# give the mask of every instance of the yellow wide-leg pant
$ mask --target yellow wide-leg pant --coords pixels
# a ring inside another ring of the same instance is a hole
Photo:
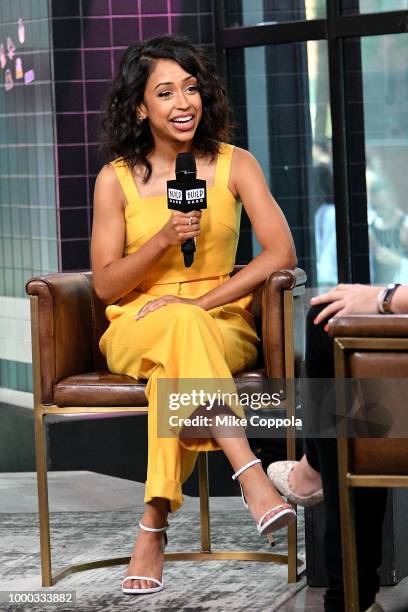
[[[108,306],[106,313],[111,323],[100,341],[100,349],[106,357],[109,371],[147,380],[146,394],[148,401],[148,467],[144,502],[150,502],[155,496],[170,500],[170,509],[173,513],[182,505],[183,499],[181,486],[193,471],[198,451],[218,450],[219,448],[213,439],[180,439],[176,437],[157,437],[158,412],[161,408],[157,404],[157,388],[159,378],[179,379],[232,379],[232,374],[254,366],[256,362],[258,338],[251,313],[247,309],[253,296],[246,296],[235,302],[206,311],[197,306],[184,303],[171,303],[152,312],[138,320],[134,317],[145,303],[161,295],[177,295],[191,298],[206,293],[215,286],[225,281],[227,277],[219,278],[151,286],[145,291],[134,291],[119,305]]]

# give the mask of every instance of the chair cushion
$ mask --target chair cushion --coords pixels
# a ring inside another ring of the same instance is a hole
[[[67,406],[78,407],[96,407],[103,406],[122,407],[147,406],[147,401],[145,393],[146,381],[142,380],[137,380],[131,377],[123,375],[113,374],[108,371],[99,371],[66,377],[54,386],[54,401],[57,406],[63,407]]]
[[[145,393],[146,380],[137,380],[128,376],[111,373],[107,371],[100,371],[71,376],[63,379],[54,386],[54,400],[56,405],[62,407],[84,407],[88,408],[104,406],[121,407],[139,407],[147,406],[147,401]],[[257,392],[266,392],[266,378],[264,369],[259,369],[240,373],[235,376],[235,380],[238,392],[252,393]]]

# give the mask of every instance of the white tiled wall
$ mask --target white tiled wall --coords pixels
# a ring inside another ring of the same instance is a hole
[[[30,307],[29,299],[21,298],[0,296],[0,359],[28,363],[32,362],[31,347]]]

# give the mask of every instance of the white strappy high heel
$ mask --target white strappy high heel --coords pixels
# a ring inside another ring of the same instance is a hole
[[[125,577],[122,581],[122,589],[123,593],[128,594],[149,594],[158,592],[163,590],[164,584],[163,575],[161,581],[151,577],[143,576],[135,576],[131,575]],[[157,584],[157,587],[149,588],[124,588],[124,583],[128,580],[142,580],[151,581]],[[139,521],[139,526],[142,530],[150,532],[167,532],[168,524],[161,528],[153,528],[147,527],[140,522]],[[167,535],[168,534],[164,533],[165,539],[165,544],[167,547]]]
[[[257,524],[258,533],[265,536],[276,530],[286,527],[296,519],[296,511],[288,504],[280,504],[271,508],[261,516]],[[232,475],[232,479],[235,480],[246,470],[256,464],[261,463],[261,459],[255,459],[245,465]],[[263,524],[262,522],[268,514],[281,508],[283,508]],[[248,507],[241,484],[240,484],[242,500],[245,507],[248,508]]]

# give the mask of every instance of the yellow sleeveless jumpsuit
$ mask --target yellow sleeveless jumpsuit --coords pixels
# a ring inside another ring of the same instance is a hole
[[[148,467],[144,502],[150,502],[155,496],[169,499],[171,512],[177,511],[183,501],[181,486],[193,470],[198,451],[219,450],[213,439],[186,439],[158,437],[157,432],[157,382],[159,378],[181,378],[232,379],[232,374],[254,366],[256,362],[258,338],[250,308],[252,293],[234,302],[207,311],[197,306],[180,303],[168,304],[135,321],[135,315],[145,303],[159,296],[174,295],[190,298],[201,296],[227,280],[234,264],[240,226],[241,202],[234,197],[228,188],[229,176],[233,146],[222,143],[217,158],[214,184],[207,188],[207,209],[203,211],[194,262],[190,268],[185,268],[180,246],[171,246],[163,257],[150,268],[137,288],[116,303],[107,307],[106,315],[110,323],[99,344],[111,372],[148,380],[146,395],[148,399]],[[122,160],[118,159],[112,163],[125,195],[126,238],[124,255],[132,253],[161,229],[172,213],[167,207],[166,195],[141,198],[131,173]]]

